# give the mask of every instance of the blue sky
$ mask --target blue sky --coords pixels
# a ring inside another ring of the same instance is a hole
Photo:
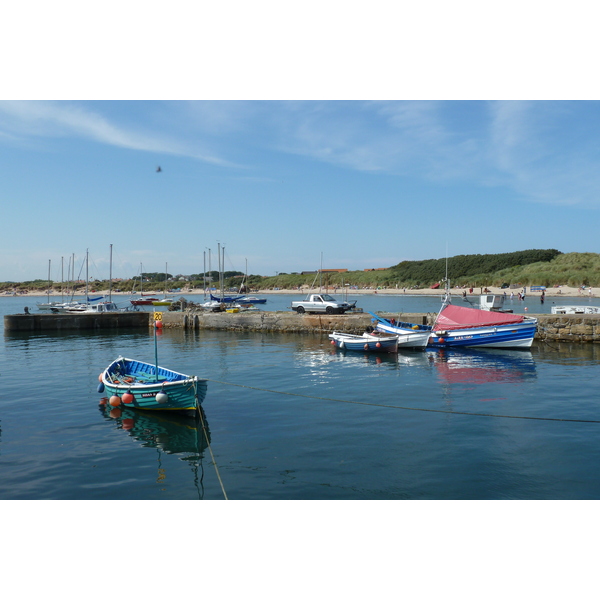
[[[600,107],[594,78],[595,22],[584,5],[558,12],[537,1],[506,2],[502,11],[468,0],[420,5],[374,0],[365,12],[359,4],[331,1],[307,2],[301,11],[271,0],[207,5],[174,0],[167,11],[134,0],[109,1],[101,12],[61,0],[51,5],[39,4],[32,20],[29,5],[9,5],[4,14],[0,50],[13,58],[4,64],[0,103],[0,199],[4,221],[0,267],[0,281],[45,278],[51,259],[54,279],[60,279],[60,264],[74,253],[79,266],[89,248],[92,277],[109,277],[109,245],[113,244],[113,276],[130,277],[143,270],[186,274],[202,272],[204,252],[225,245],[226,267],[261,275],[316,269],[323,267],[357,269],[392,266],[400,261],[545,248],[571,252],[598,252]]]
[[[4,217],[0,281],[45,278],[49,259],[53,263],[53,278],[60,278],[60,263],[75,253],[78,265],[89,248],[93,276],[108,277],[109,245],[113,243],[113,276],[135,276],[142,261],[145,270],[183,273],[202,272],[204,251],[216,254],[218,242],[225,246],[226,268],[244,271],[247,258],[249,272],[266,275],[319,268],[322,252],[324,268],[359,269],[390,266],[402,260],[416,260],[460,254],[509,252],[533,248],[556,248],[564,252],[598,252],[597,229],[600,204],[599,136],[600,103],[585,101],[1,101],[0,106],[0,194]]]

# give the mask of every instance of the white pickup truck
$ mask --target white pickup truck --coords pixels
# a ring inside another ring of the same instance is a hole
[[[342,314],[355,307],[356,301],[351,304],[344,302],[339,302],[331,296],[327,294],[309,294],[305,300],[292,302],[291,309],[299,314],[310,313]]]

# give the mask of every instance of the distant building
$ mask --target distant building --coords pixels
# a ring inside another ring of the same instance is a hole
[[[341,273],[348,272],[348,269],[320,269],[319,272],[324,273]]]

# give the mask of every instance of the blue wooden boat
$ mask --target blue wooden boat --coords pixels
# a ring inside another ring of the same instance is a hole
[[[375,325],[375,329],[380,332],[398,335],[398,347],[424,349],[428,344],[432,328],[431,326],[398,321],[387,319],[369,311],[374,318],[372,321]]]
[[[328,336],[332,341],[331,343],[338,348],[355,351],[378,352],[385,352],[392,353],[398,351],[398,336],[394,335],[387,335],[377,336],[366,333],[361,336],[337,332],[334,332]]]
[[[124,407],[155,411],[177,411],[194,415],[199,409],[205,397],[207,389],[207,380],[173,371],[159,366],[123,357],[119,357],[108,366],[101,374],[99,392],[118,397]]]
[[[458,347],[504,348],[530,348],[537,330],[537,319],[532,317],[483,310],[448,304],[444,304],[433,327],[428,346],[441,348]]]

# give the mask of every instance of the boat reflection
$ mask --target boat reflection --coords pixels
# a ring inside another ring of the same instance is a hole
[[[458,350],[441,349],[429,351],[427,354],[431,357],[437,371],[441,378],[448,383],[471,383],[475,384],[488,383],[516,383],[537,377],[535,361],[530,351],[524,350],[497,350],[493,349],[479,350],[465,348]]]
[[[104,418],[115,423],[117,428],[127,432],[135,441],[140,442],[143,447],[156,449],[159,455],[159,462],[157,483],[166,478],[165,470],[160,461],[162,453],[180,455],[179,459],[189,464],[194,476],[194,483],[200,499],[204,496],[203,479],[203,469],[202,460],[210,442],[210,432],[203,408],[197,419],[184,416],[158,414],[124,408],[113,408],[107,405],[98,407]]]
[[[389,365],[393,367],[403,366],[405,367],[428,366],[429,362],[428,353],[422,351],[418,351],[407,349],[403,350],[399,349],[397,353],[383,353],[375,354],[368,352],[361,353],[357,352],[350,353],[338,352],[335,349],[328,352],[329,358],[345,363],[381,365]]]

